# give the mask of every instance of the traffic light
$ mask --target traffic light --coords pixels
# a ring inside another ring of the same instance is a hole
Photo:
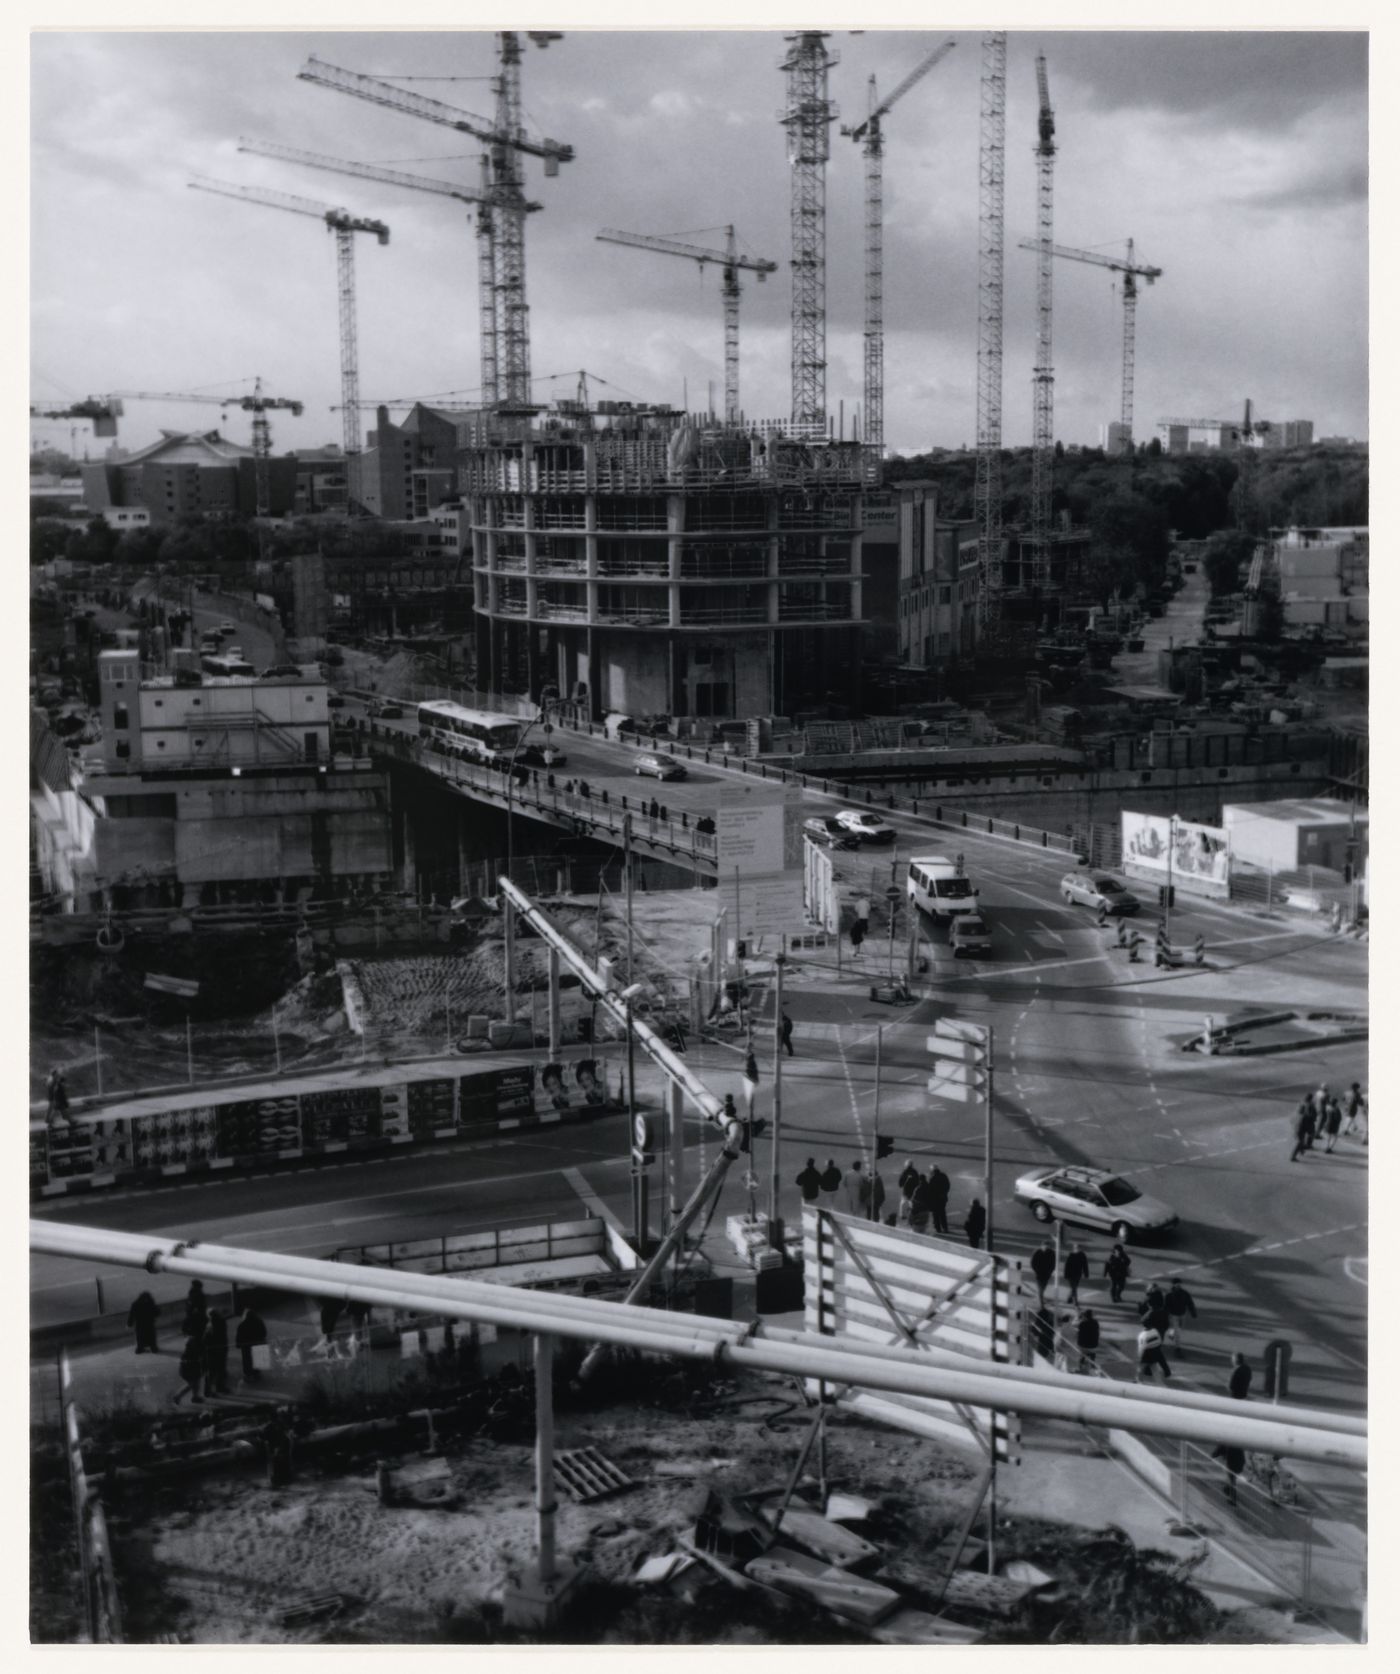
[[[875,1155],[877,1160],[883,1159],[892,1155],[894,1151],[894,1140],[892,1136],[882,1135],[876,1135]]]

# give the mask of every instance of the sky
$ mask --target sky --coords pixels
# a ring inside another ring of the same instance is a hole
[[[259,374],[269,392],[306,402],[305,415],[272,414],[274,451],[340,440],[335,240],[311,219],[186,189],[192,174],[285,191],[388,222],[391,244],[356,239],[361,397],[473,396],[479,385],[475,242],[465,205],[237,152],[240,135],[475,185],[480,145],[466,136],[296,79],[309,55],[372,75],[422,78],[397,85],[476,113],[490,113],[494,42],[489,33],[152,33],[43,32],[30,37],[31,399],[47,403],[115,390],[237,392]],[[1364,33],[1060,31],[1013,29],[1008,44],[1003,442],[1031,440],[1036,258],[1016,245],[1036,232],[1036,52],[1045,52],[1056,121],[1055,241],[1122,255],[1127,241],[1164,275],[1138,299],[1135,434],[1145,440],[1163,416],[1234,417],[1252,397],[1256,416],[1312,419],[1316,435],[1368,436],[1368,44]],[[722,316],[718,270],[595,241],[604,226],[718,245],[732,221],[745,251],[780,263],[763,284],[746,275],[741,310],[741,403],[748,416],[786,418],[790,404],[789,192],[780,31],[573,31],[523,63],[526,125],[576,149],[554,180],[527,158],[527,274],[536,400],[573,395],[582,368],[597,395],[704,407],[722,400]],[[869,75],[887,92],[944,38],[959,43],[885,118],[886,441],[897,452],[969,445],[975,436],[980,45],[976,28],[832,31],[830,92],[839,107],[827,173],[828,409],[850,426],[862,397],[863,163],[859,146],[838,131],[864,116]],[[1094,265],[1055,263],[1055,436],[1092,446],[1119,409],[1122,309],[1114,275]],[[130,403],[120,441],[141,447],[165,428],[216,428],[247,442],[248,415],[193,405]],[[66,446],[68,426],[48,423],[30,432]]]

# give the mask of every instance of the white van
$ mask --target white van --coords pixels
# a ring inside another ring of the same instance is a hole
[[[936,917],[947,920],[959,915],[976,912],[978,892],[954,862],[945,855],[914,856],[909,860],[906,889],[910,902]]]

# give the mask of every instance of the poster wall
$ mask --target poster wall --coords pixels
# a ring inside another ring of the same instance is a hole
[[[1228,895],[1229,857],[1226,830],[1171,817],[1126,811],[1121,814],[1123,868],[1128,875],[1162,885],[1168,883],[1185,892],[1219,898]]]

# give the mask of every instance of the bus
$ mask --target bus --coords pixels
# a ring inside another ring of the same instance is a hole
[[[256,674],[253,665],[242,657],[216,654],[206,654],[201,657],[201,666],[205,674],[217,677],[226,677],[235,676],[252,677]]]
[[[435,742],[451,752],[492,765],[504,765],[522,736],[522,723],[517,719],[495,713],[469,709],[449,701],[434,701],[420,704],[417,711],[420,737]]]

